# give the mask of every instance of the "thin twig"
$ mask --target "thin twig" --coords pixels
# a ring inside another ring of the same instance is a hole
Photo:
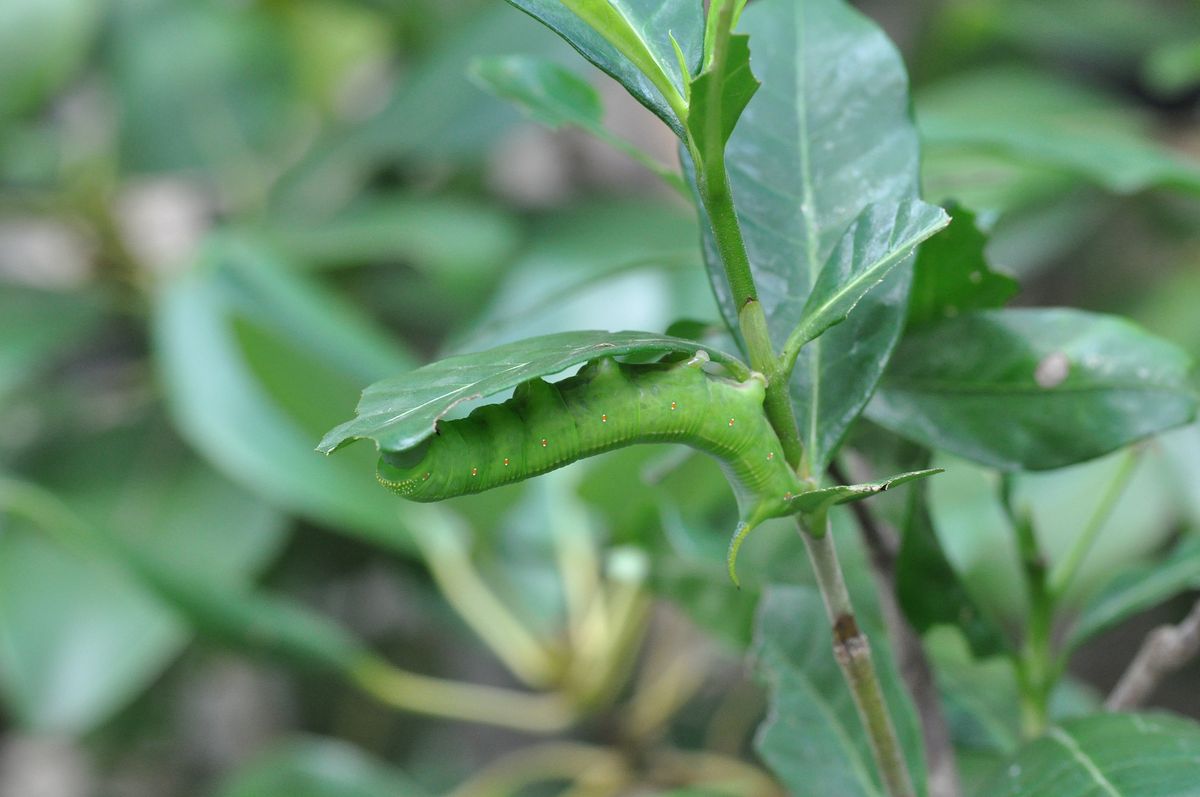
[[[868,638],[859,628],[837,556],[832,533],[825,519],[825,527],[813,530],[798,524],[800,534],[806,546],[833,630],[835,658],[851,691],[857,711],[866,731],[875,761],[889,797],[915,797],[915,791],[904,755],[876,673]]]
[[[933,672],[919,637],[904,616],[897,599],[895,565],[899,549],[899,540],[895,530],[878,520],[866,503],[860,501],[849,504],[866,543],[883,616],[902,677],[907,685],[917,709],[925,745],[925,754],[929,775],[929,797],[958,797],[962,792],[950,730],[943,711]],[[852,483],[839,465],[835,463],[829,466],[830,475],[840,484]]]
[[[1148,634],[1134,659],[1121,678],[1106,702],[1105,707],[1111,711],[1126,711],[1142,705],[1166,675],[1180,668],[1200,652],[1200,601],[1197,601],[1183,621],[1176,625],[1164,625]]]

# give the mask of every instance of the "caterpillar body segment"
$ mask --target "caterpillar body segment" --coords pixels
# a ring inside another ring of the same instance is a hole
[[[552,384],[539,379],[521,384],[508,401],[478,408],[465,418],[438,423],[437,433],[415,449],[381,455],[377,477],[383,485],[409,500],[428,502],[478,492],[545,473],[579,459],[629,445],[660,442],[684,444],[717,457],[735,491],[742,520],[739,536],[767,518],[789,514],[789,501],[805,489],[782,456],[782,447],[762,412],[766,381],[758,374],[742,382],[706,373],[702,353],[690,360],[672,364],[622,364],[608,357],[588,363],[576,375]]]

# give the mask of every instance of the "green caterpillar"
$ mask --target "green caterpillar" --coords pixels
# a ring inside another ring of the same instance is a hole
[[[380,483],[409,500],[429,502],[478,492],[545,473],[585,457],[637,443],[681,443],[716,456],[736,493],[741,521],[730,545],[730,572],[736,582],[733,566],[738,548],[748,532],[764,520],[791,514],[791,500],[813,486],[800,481],[784,458],[780,441],[763,414],[765,380],[759,373],[742,382],[706,373],[707,354],[701,351],[688,361],[672,364],[624,364],[607,357],[589,363],[574,376],[552,384],[538,379],[521,384],[507,402],[479,407],[466,418],[438,423],[435,436],[413,449],[381,455],[377,475]]]

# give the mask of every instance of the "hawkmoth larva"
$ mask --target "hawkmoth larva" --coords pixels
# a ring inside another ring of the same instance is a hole
[[[428,502],[474,493],[542,474],[580,459],[625,446],[642,443],[682,443],[717,457],[737,496],[741,521],[730,550],[730,572],[739,543],[748,531],[766,519],[789,514],[789,502],[805,488],[783,457],[780,441],[763,414],[765,379],[756,373],[744,382],[706,373],[707,354],[700,351],[692,359],[681,363],[626,364],[607,358],[588,363],[575,375],[553,384],[537,379],[519,385],[510,400],[477,408],[465,418],[437,423],[437,434],[410,450],[382,454],[377,472],[380,483],[409,500]]]

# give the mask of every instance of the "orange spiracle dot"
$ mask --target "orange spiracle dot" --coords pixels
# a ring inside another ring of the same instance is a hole
[[[728,424],[732,428],[735,424],[735,420],[734,418],[730,418]]]
[[[542,438],[540,442],[542,447],[547,447],[548,445],[548,441],[546,438]]]
[[[424,475],[423,480],[427,480],[431,477],[431,473],[427,472]]]
[[[510,464],[510,460],[508,458],[504,458],[503,460],[503,464],[504,466],[508,466]]]
[[[601,420],[602,424],[607,422],[607,415],[602,413]]]
[[[478,469],[474,466],[471,470],[471,475],[476,477],[478,473]]]
[[[671,410],[676,410],[677,406],[676,402],[672,401],[670,407]]]
[[[767,460],[773,460],[774,456],[774,452],[769,452],[767,455]]]

